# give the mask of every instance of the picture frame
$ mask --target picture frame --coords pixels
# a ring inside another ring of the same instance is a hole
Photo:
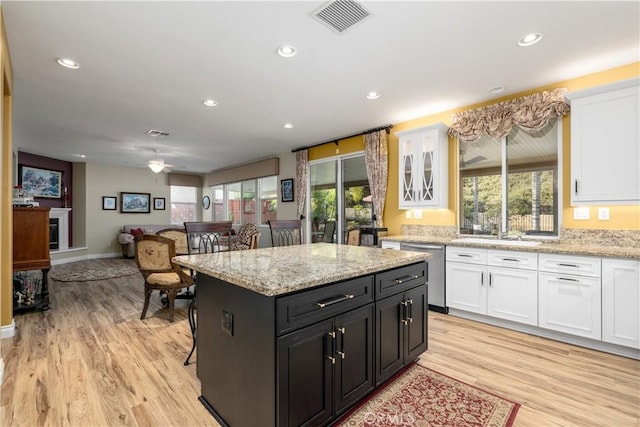
[[[150,213],[150,207],[151,197],[150,193],[141,193],[125,192],[121,192],[120,195],[121,200],[120,203],[120,213]]]
[[[34,197],[59,199],[62,198],[62,171],[52,170],[24,165],[19,165],[19,183],[26,194],[33,194]]]
[[[102,209],[105,210],[116,210],[117,208],[117,197],[113,196],[103,196],[102,199]]]
[[[165,198],[155,198],[153,199],[154,203],[154,210],[165,210]]]
[[[281,182],[281,202],[290,202],[294,201],[294,184],[293,179],[282,179]]]

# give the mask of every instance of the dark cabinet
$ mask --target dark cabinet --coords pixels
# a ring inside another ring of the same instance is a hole
[[[280,387],[278,399],[278,417],[280,426],[309,426],[324,425],[356,402],[374,388],[373,356],[374,352],[373,338],[374,308],[372,303],[339,316],[308,326],[278,339],[278,383],[289,387]]]
[[[422,284],[411,289],[380,300],[376,302],[376,385],[380,384],[389,378],[405,365],[414,360],[423,352],[427,350],[427,314],[428,306],[426,285]]]

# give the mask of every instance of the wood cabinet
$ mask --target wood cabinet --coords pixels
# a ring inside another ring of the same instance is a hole
[[[443,123],[431,126],[395,133],[399,138],[399,209],[427,208],[448,208],[448,145],[447,128]]]
[[[596,257],[589,257],[548,254],[539,254],[540,267],[539,278],[539,327],[598,340],[602,339],[601,330],[601,259]]]
[[[602,259],[602,266],[602,329],[603,341],[634,348],[640,348],[640,261],[634,260]]]
[[[13,211],[13,271],[42,270],[42,282],[40,292],[36,295],[33,303],[28,305],[14,305],[14,313],[32,309],[49,309],[48,273],[51,266],[49,251],[49,208],[44,207],[24,208],[15,207]]]
[[[571,204],[634,204],[640,200],[640,77],[624,81],[572,93],[565,95],[571,101]]]
[[[446,279],[447,283],[447,305],[450,307],[512,321],[536,326],[538,322],[538,294],[537,255],[532,253],[511,251],[487,250],[483,249],[447,247]]]

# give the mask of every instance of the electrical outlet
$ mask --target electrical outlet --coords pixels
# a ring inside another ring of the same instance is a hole
[[[598,219],[601,220],[609,220],[610,218],[610,210],[607,206],[606,208],[599,208],[598,211]]]
[[[590,217],[590,212],[588,207],[581,207],[579,208],[574,208],[573,211],[573,219],[576,220],[588,220]]]
[[[233,336],[233,314],[229,312],[223,310],[222,313],[222,331],[230,336]]]

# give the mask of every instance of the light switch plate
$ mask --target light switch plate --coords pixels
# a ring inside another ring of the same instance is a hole
[[[598,211],[598,219],[601,220],[609,220],[610,218],[610,210],[607,206],[606,208],[599,208]]]
[[[588,207],[581,207],[579,208],[574,208],[573,211],[573,219],[576,220],[588,220],[590,216],[590,212]]]

